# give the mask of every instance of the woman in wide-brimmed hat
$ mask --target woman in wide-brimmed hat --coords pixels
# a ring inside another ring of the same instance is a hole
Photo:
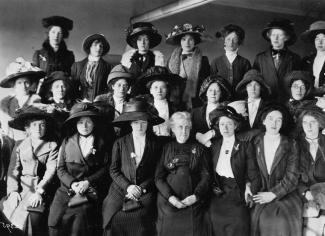
[[[155,168],[160,156],[161,145],[152,133],[151,127],[160,124],[165,121],[152,112],[150,105],[143,100],[139,99],[135,99],[125,104],[122,114],[112,122],[119,126],[127,124],[131,126],[132,132],[123,137],[119,138],[114,144],[112,152],[112,160],[110,168],[110,174],[113,181],[108,194],[104,201],[102,210],[103,220],[104,235],[117,236],[121,235],[140,236],[155,235],[156,209],[156,192],[154,184],[154,178]]]
[[[221,106],[209,113],[212,126],[217,126],[222,138],[215,141],[211,145],[213,177],[212,194],[209,206],[209,211],[212,230],[212,235],[223,235],[227,236],[244,235],[250,235],[250,221],[249,208],[253,202],[249,199],[257,192],[260,187],[260,180],[259,173],[253,149],[251,143],[239,140],[237,134],[243,121],[243,117],[237,113],[235,109],[229,106]]]
[[[310,25],[309,29],[301,34],[301,39],[307,43],[313,44],[317,52],[305,57],[302,61],[302,66],[303,70],[309,71],[315,76],[314,86],[318,95],[322,95],[325,94],[325,87],[324,89],[325,83],[325,21],[316,21]]]
[[[152,23],[148,22],[137,22],[130,25],[126,30],[126,41],[129,46],[134,49],[127,51],[122,55],[121,64],[126,67],[129,71],[131,73],[136,77],[140,76],[144,72],[149,68],[153,66],[164,66],[164,55],[159,51],[152,49],[160,44],[162,37],[158,32],[158,31]]]
[[[224,46],[225,52],[223,55],[216,58],[211,62],[211,74],[217,74],[223,77],[228,80],[231,85],[233,93],[237,85],[243,78],[244,75],[251,67],[249,60],[239,55],[238,51],[240,47],[243,43],[245,38],[245,31],[239,26],[234,24],[230,24],[225,26],[215,34],[217,38],[222,38]],[[234,94],[238,99],[238,94]]]
[[[90,103],[81,102],[74,105],[71,109],[69,118],[65,122],[63,127],[71,131],[64,140],[61,145],[58,160],[57,172],[61,185],[57,190],[50,209],[48,223],[50,236],[69,235],[79,235],[83,236],[96,235],[100,235],[100,217],[99,210],[109,184],[107,173],[108,170],[109,156],[105,141],[100,135],[101,123],[100,112]]]
[[[209,117],[210,112],[211,112],[225,102],[231,99],[231,87],[227,80],[217,75],[211,75],[202,83],[199,94],[200,99],[204,102],[203,106],[193,109],[192,114],[192,135],[202,144],[207,146],[211,146],[211,139],[216,136],[220,136],[218,132],[212,128]]]
[[[265,51],[258,54],[255,58],[253,68],[261,72],[264,79],[266,83],[270,86],[272,93],[272,98],[276,99],[281,102],[285,102],[288,97],[287,97],[285,92],[286,88],[284,82],[284,78],[286,74],[293,70],[299,70],[301,65],[301,61],[300,56],[288,49],[288,45],[289,46],[295,43],[297,37],[294,30],[294,24],[290,20],[284,19],[276,19],[271,22],[263,29],[262,34],[263,38],[270,43],[270,48]]]
[[[261,187],[253,198],[255,205],[252,214],[251,235],[255,236],[270,235],[302,235],[302,204],[301,199],[297,191],[299,172],[299,159],[297,145],[294,140],[284,135],[284,132],[290,122],[290,115],[287,109],[283,104],[271,103],[264,107],[259,118],[264,127],[264,132],[255,137],[253,143],[262,182]]]
[[[45,71],[47,75],[51,74],[54,71],[63,71],[69,74],[71,67],[75,60],[74,55],[72,51],[68,50],[64,39],[68,38],[69,34],[73,27],[73,22],[72,20],[62,16],[53,16],[42,19],[42,24],[45,29],[46,27],[46,40],[43,42],[42,49],[36,50],[33,56],[33,63],[44,71]]]
[[[51,129],[54,125],[53,118],[47,113],[32,106],[23,109],[14,120],[10,121],[9,124],[12,128],[24,131],[28,134],[26,138],[16,143],[16,145],[12,154],[8,171],[7,188],[7,195],[1,205],[2,211],[8,221],[23,232],[23,235],[38,236],[46,235],[47,231],[47,210],[51,196],[48,195],[50,191],[51,182],[55,174],[58,151],[58,147],[51,137]]]
[[[176,25],[166,37],[166,43],[176,47],[172,53],[167,63],[167,67],[171,72],[180,76],[186,79],[184,86],[176,86],[171,93],[174,94],[171,99],[177,103],[184,103],[187,109],[190,110],[201,105],[202,103],[198,97],[200,88],[203,81],[210,73],[210,65],[207,57],[203,55],[198,45],[202,41],[201,37],[205,29],[203,26],[194,26],[188,23],[181,25]]]
[[[108,62],[103,59],[103,56],[107,54],[110,50],[110,46],[107,40],[104,35],[100,34],[93,34],[88,36],[87,36],[83,42],[83,49],[87,56],[87,57],[80,61],[76,62],[72,65],[71,71],[71,75],[74,86],[78,93],[78,97],[82,99],[86,99],[92,101],[99,95],[106,93],[108,89],[107,88],[106,80],[111,70],[111,66]]]
[[[2,126],[1,128],[12,138],[16,140],[21,139],[25,137],[22,131],[16,131],[8,126],[8,121],[17,116],[16,112],[23,108],[35,103],[39,103],[41,99],[38,95],[35,94],[35,89],[40,79],[45,76],[45,72],[41,71],[40,68],[32,66],[31,63],[26,61],[22,58],[17,58],[15,62],[10,63],[6,70],[7,77],[3,79],[0,83],[0,87],[5,88],[13,88],[14,94],[7,96],[1,100],[0,109],[0,118]]]

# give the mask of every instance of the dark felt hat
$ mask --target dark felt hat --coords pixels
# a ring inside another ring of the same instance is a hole
[[[20,130],[25,131],[25,127],[26,123],[27,122],[34,119],[39,120],[45,119],[47,123],[47,126],[54,123],[54,120],[52,116],[48,113],[43,110],[40,109],[31,105],[21,110],[14,119],[8,122],[9,126],[12,128]]]
[[[127,80],[129,84],[131,83],[134,77],[134,75],[127,70],[123,65],[119,64],[117,65],[111,70],[109,76],[108,74],[107,83],[108,85],[112,85],[116,80],[122,78]]]
[[[263,88],[269,97],[271,94],[271,89],[266,83],[264,80],[263,75],[258,71],[254,69],[250,69],[252,70],[247,71],[244,76],[242,80],[237,84],[236,88],[236,92],[239,93],[245,94],[246,92],[246,85],[252,81],[255,81],[259,83]]]
[[[39,94],[42,96],[49,97],[52,85],[55,81],[62,80],[67,87],[68,92],[67,93],[68,97],[70,94],[71,96],[73,95],[68,93],[74,92],[72,90],[73,87],[71,78],[70,78],[66,72],[60,71],[54,71],[45,79],[40,89],[40,90]]]
[[[209,87],[212,83],[217,83],[220,87],[222,91],[222,95],[221,100],[224,101],[229,100],[231,97],[231,86],[229,82],[225,79],[222,77],[218,75],[211,75],[204,80],[202,84],[199,92],[199,96],[202,101],[206,101],[206,93]]]
[[[50,17],[44,18],[42,19],[42,23],[43,27],[48,28],[50,26],[58,26],[62,28],[67,31],[71,31],[73,28],[73,21],[71,19],[61,16],[52,16]]]
[[[215,36],[218,38],[224,37],[222,38],[224,38],[231,33],[234,32],[236,33],[239,39],[239,45],[240,43],[241,45],[245,38],[245,31],[239,26],[234,24],[231,24],[224,26],[221,30],[216,32]]]
[[[180,45],[181,38],[185,35],[188,34],[192,35],[195,41],[195,44],[199,44],[202,40],[201,38],[204,31],[205,31],[205,27],[203,26],[193,26],[192,24],[186,23],[182,25],[175,25],[171,32],[166,36],[166,43],[172,45]]]
[[[93,42],[97,40],[103,44],[103,51],[102,56],[106,55],[109,51],[110,49],[110,45],[107,40],[103,34],[93,34],[86,37],[83,42],[83,49],[88,55],[90,52],[90,48]]]
[[[240,124],[243,120],[243,116],[237,113],[236,111],[233,107],[229,106],[221,106],[217,108],[210,112],[209,117],[211,124],[213,125],[217,122],[220,117],[224,116],[234,120]]]
[[[288,46],[293,44],[296,42],[297,38],[294,28],[294,23],[291,21],[287,19],[274,19],[273,21],[268,23],[266,27],[263,29],[262,34],[263,38],[268,41],[270,41],[269,37],[267,35],[268,31],[272,29],[280,29],[284,31],[285,31],[289,38],[287,42],[286,40],[286,45]]]
[[[287,93],[290,94],[291,94],[291,87],[293,82],[297,80],[302,80],[307,88],[307,90],[305,96],[305,97],[310,95],[313,89],[314,83],[314,76],[310,73],[312,72],[299,70],[295,70],[293,71],[292,71],[285,76],[284,81],[287,89]]]
[[[325,21],[316,21],[310,25],[309,29],[307,30],[301,34],[301,39],[306,42],[311,42],[313,43],[317,34],[321,33],[325,34]]]
[[[160,44],[162,37],[158,32],[158,30],[149,22],[138,22],[133,24],[126,29],[127,35],[126,40],[128,44],[129,45],[134,48],[137,48],[137,37],[144,34],[148,36],[150,44],[148,47],[153,48]]]

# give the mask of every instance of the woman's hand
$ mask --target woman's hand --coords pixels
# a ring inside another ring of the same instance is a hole
[[[276,195],[272,192],[259,192],[258,194],[253,196],[253,199],[255,203],[264,204],[268,203],[272,201],[276,198]]]
[[[197,199],[196,195],[192,194],[194,195],[191,195],[187,197],[181,201],[184,205],[189,206],[190,206],[197,202],[198,199]]]
[[[36,192],[32,194],[29,199],[29,202],[32,207],[36,207],[40,205],[41,205],[43,200],[41,195],[37,192]]]
[[[215,132],[214,130],[211,130],[207,131],[207,132],[203,134],[198,132],[197,134],[196,132],[196,140],[207,147],[210,147],[211,146],[211,142],[210,140],[215,136]]]
[[[314,198],[310,191],[306,191],[305,196],[305,198],[309,201],[313,201],[314,199]]]
[[[71,188],[75,193],[79,193],[80,189],[79,182],[74,182],[71,184]]]
[[[84,194],[88,189],[90,185],[88,180],[84,180],[86,181],[80,181],[79,184],[79,194]]]
[[[248,183],[247,182],[244,195],[246,204],[250,209],[253,205],[252,195],[253,197],[253,195],[251,191],[251,185],[252,184]]]
[[[132,195],[133,197],[133,198],[137,199],[140,198],[141,194],[142,194],[142,190],[140,186],[134,185],[130,185],[129,187],[128,185],[127,192],[127,196],[131,197]]]
[[[21,200],[22,200],[20,194],[17,192],[11,192],[8,198],[9,203],[12,208],[16,208]]]
[[[173,206],[179,209],[181,209],[187,207],[185,204],[180,201],[179,200],[179,199],[174,196],[170,196],[168,200]]]

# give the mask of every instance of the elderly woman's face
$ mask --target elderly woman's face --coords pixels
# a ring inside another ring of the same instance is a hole
[[[52,26],[50,30],[49,31],[48,35],[50,44],[53,45],[59,45],[63,38],[63,32],[61,27],[57,26]]]
[[[114,96],[118,97],[119,98],[125,98],[126,95],[129,88],[129,86],[127,80],[123,78],[119,78],[112,86],[112,88]]]
[[[176,121],[172,128],[172,131],[174,134],[178,143],[184,143],[189,139],[191,127],[189,123],[185,120],[179,120],[177,121]]]
[[[166,98],[167,92],[167,86],[165,82],[163,81],[154,81],[151,86],[150,89],[150,95],[151,93],[155,100],[164,100]]]
[[[150,41],[148,35],[144,35],[146,34],[142,35],[139,35],[137,39],[137,45],[139,53],[144,53],[148,52],[150,45]]]
[[[223,116],[219,118],[219,128],[220,132],[223,137],[230,137],[235,134],[236,125],[233,119],[229,118],[225,116]]]
[[[64,99],[64,98],[66,94],[67,89],[66,85],[63,80],[57,80],[52,83],[51,91],[53,95],[53,98],[56,99]]]
[[[145,135],[146,131],[147,131],[148,123],[146,120],[136,120],[131,122],[132,132],[137,135]]]
[[[261,89],[261,85],[256,81],[252,80],[254,81],[249,82],[246,86],[246,88],[247,94],[249,99],[256,99],[260,98]]]
[[[18,78],[15,82],[14,86],[14,90],[15,94],[19,96],[20,95],[27,95],[29,93],[29,89],[31,85],[31,82],[29,78],[25,78],[21,77],[23,78]]]
[[[318,137],[319,132],[320,128],[318,120],[313,116],[309,115],[305,115],[302,120],[302,126],[304,131],[307,138],[309,138],[313,139]]]
[[[86,116],[85,117],[81,117],[77,122],[77,129],[79,134],[83,136],[87,136],[91,134],[93,132],[94,128],[95,125],[93,121],[90,117]]]
[[[104,47],[102,42],[97,40],[93,41],[90,47],[90,55],[96,57],[100,57],[102,56]]]
[[[180,44],[181,42],[181,47],[184,53],[188,53],[192,52],[195,46],[195,41],[192,35],[188,34],[184,35],[181,39]]]
[[[270,39],[271,44],[274,49],[283,49],[285,45],[285,43],[288,39],[288,37],[285,32],[281,29],[271,29],[268,34]]]
[[[236,51],[238,49],[239,45],[239,39],[238,35],[234,32],[231,32],[231,33],[227,35],[224,39],[224,45],[226,50],[229,51]]]
[[[29,125],[26,126],[25,129],[29,136],[34,139],[42,139],[40,138],[44,137],[46,130],[46,122],[43,118],[42,120],[35,120],[30,122]]]
[[[301,80],[296,80],[292,83],[291,88],[291,94],[293,99],[297,101],[302,100],[304,97],[306,93],[306,87],[303,81]]]
[[[263,125],[264,125],[266,129],[266,133],[273,135],[275,135],[279,134],[279,132],[282,126],[283,118],[282,113],[279,111],[275,110],[270,112],[269,112],[263,121]]]
[[[212,83],[208,88],[206,94],[208,103],[218,103],[221,97],[221,92],[222,94],[220,87],[218,83]]]
[[[317,51],[324,52],[325,50],[325,34],[321,33],[320,33],[316,35],[315,40],[315,47]]]

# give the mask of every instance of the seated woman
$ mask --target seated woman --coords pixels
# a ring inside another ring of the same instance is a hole
[[[0,82],[0,87],[5,88],[13,88],[14,95],[10,95],[5,97],[1,100],[0,109],[0,113],[1,127],[6,134],[15,140],[17,140],[25,138],[25,135],[23,131],[13,130],[8,125],[8,121],[12,120],[17,115],[17,111],[35,103],[40,102],[40,97],[34,93],[35,88],[38,82],[41,78],[45,76],[45,72],[41,71],[39,68],[31,66],[31,63],[26,61],[22,58],[17,58],[15,62],[10,63],[6,70],[7,77]]]
[[[234,131],[238,131],[243,120],[242,116],[237,113],[236,110],[229,106],[223,106],[216,109],[210,113],[211,124],[219,126],[219,130],[223,138],[214,141],[211,147],[213,175],[214,184],[209,209],[211,224],[213,231],[212,235],[234,236],[239,235],[250,235],[250,218],[249,209],[246,205],[252,206],[252,200],[249,199],[257,192],[260,187],[260,178],[254,151],[253,147],[250,143],[239,140]]]
[[[190,140],[191,118],[189,112],[175,112],[170,119],[170,124],[172,131],[176,138],[176,140],[169,143],[164,146],[160,162],[157,168],[155,180],[159,192],[157,201],[158,213],[157,231],[159,236],[188,235],[198,236],[205,235],[210,235],[206,210],[206,203],[210,182],[210,178],[207,165],[207,161],[209,156],[205,148],[201,145]]]
[[[318,189],[323,189],[325,181],[325,136],[320,131],[325,128],[325,114],[319,107],[311,106],[306,108],[301,113],[298,119],[298,126],[303,129],[303,134],[298,139],[298,145],[300,150],[299,154],[300,162],[300,170],[299,191],[302,196],[305,203],[310,202],[308,204],[312,203],[320,205],[323,210],[325,204],[320,201],[320,197],[324,197],[324,194],[319,194]],[[319,211],[318,215],[305,215],[304,224],[303,235],[310,236],[317,236],[324,235],[325,215],[323,211]]]
[[[24,235],[42,236],[47,234],[47,224],[46,220],[47,216],[45,208],[49,207],[49,196],[47,194],[50,190],[51,181],[55,175],[58,151],[58,147],[56,143],[52,141],[50,128],[54,123],[50,115],[35,107],[29,106],[22,110],[16,118],[8,123],[11,127],[20,130],[25,130],[27,134],[27,138],[16,143],[12,154],[8,171],[7,184],[7,196],[3,204],[2,212],[9,222],[22,231]]]
[[[61,185],[57,190],[50,208],[48,223],[50,236],[59,236],[63,235],[72,236],[81,236],[100,235],[100,219],[99,212],[101,201],[106,194],[105,190],[109,184],[107,174],[109,161],[109,157],[104,139],[98,134],[101,126],[99,113],[95,107],[89,103],[77,103],[71,108],[70,115],[63,125],[63,129],[68,129],[70,134],[63,140],[59,153],[57,171]]]
[[[287,110],[282,104],[269,103],[261,112],[260,121],[265,127],[265,131],[256,137],[253,143],[262,182],[262,186],[257,194],[252,197],[256,205],[252,212],[251,235],[256,236],[280,236],[284,235],[289,236],[301,235],[302,231],[302,203],[297,190],[299,173],[298,171],[299,159],[297,146],[295,141],[283,135],[283,129],[287,126],[289,114]]]
[[[151,130],[153,125],[157,125],[164,122],[162,118],[154,116],[148,111],[148,104],[142,100],[133,100],[125,104],[122,114],[112,122],[119,125],[131,124],[132,132],[117,140],[114,144],[112,152],[112,162],[110,168],[110,174],[113,181],[108,194],[104,201],[102,210],[103,220],[104,235],[111,236],[127,235],[140,236],[155,235],[156,209],[156,190],[154,184],[154,176],[155,168],[160,156],[160,145],[157,141]]]

